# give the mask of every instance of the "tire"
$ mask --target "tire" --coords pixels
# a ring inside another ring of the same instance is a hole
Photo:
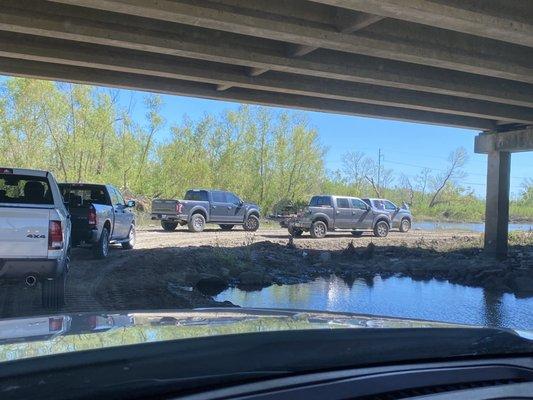
[[[129,232],[127,241],[121,243],[122,248],[126,250],[130,250],[134,248],[135,243],[136,239],[136,234],[135,227],[136,226],[132,225]]]
[[[388,235],[389,229],[389,224],[385,221],[378,221],[375,226],[374,229],[374,235],[377,237],[385,237]]]
[[[356,237],[361,237],[363,234],[363,232],[361,231],[352,231],[351,234]]]
[[[219,227],[224,231],[229,231],[233,229],[234,225],[230,224],[220,224]]]
[[[97,243],[93,245],[92,252],[93,250],[93,256],[98,259],[104,259],[108,256],[109,250],[109,232],[108,230],[105,226],[102,230],[100,237]]]
[[[407,218],[403,218],[400,223],[400,232],[406,233],[407,232],[411,229],[411,221]]]
[[[66,279],[67,273],[64,271],[62,275],[54,279],[45,279],[41,284],[41,293],[42,297],[41,302],[43,307],[47,309],[57,310],[61,308],[65,303],[65,297]]]
[[[327,232],[327,225],[322,221],[316,221],[312,223],[310,231],[310,234],[312,238],[323,238],[326,236]]]
[[[288,230],[289,234],[294,237],[301,237],[303,233],[303,231],[302,229],[290,227]]]
[[[188,223],[188,230],[191,232],[201,232],[204,230],[205,226],[205,219],[203,215],[199,213],[197,213],[192,215]]]
[[[164,230],[167,231],[174,231],[178,225],[178,223],[165,221],[161,221],[161,225]]]
[[[259,223],[260,225],[259,218],[255,215],[251,215],[244,221],[243,228],[246,231],[253,232],[258,230],[259,228]]]

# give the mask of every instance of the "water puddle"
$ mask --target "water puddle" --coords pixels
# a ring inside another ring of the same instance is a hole
[[[321,278],[312,282],[292,285],[271,286],[258,291],[247,292],[236,288],[229,288],[214,298],[219,301],[228,300],[237,305],[245,307],[255,307],[326,310],[423,319],[488,326],[510,327],[525,329],[533,329],[533,297],[525,298],[518,298],[514,295],[493,293],[479,288],[473,288],[434,280],[422,282],[406,278],[392,277],[387,279],[377,278],[366,280],[356,280],[351,286],[339,278],[333,276],[329,278]]]

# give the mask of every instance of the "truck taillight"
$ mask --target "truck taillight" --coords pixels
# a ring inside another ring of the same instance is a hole
[[[97,224],[97,218],[96,211],[93,205],[90,205],[88,212],[88,224],[92,226],[96,226]]]
[[[182,212],[183,204],[179,203],[176,203],[176,213],[180,214]]]
[[[63,246],[63,239],[61,221],[55,221],[53,220],[49,222],[49,226],[48,245],[49,250],[60,250]]]

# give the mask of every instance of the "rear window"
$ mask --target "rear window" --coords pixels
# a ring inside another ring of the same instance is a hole
[[[0,203],[19,204],[40,204],[51,205],[54,203],[48,180],[46,177],[38,177],[27,175],[22,175],[0,174]]]
[[[207,191],[203,190],[190,190],[186,192],[184,200],[203,201],[208,201],[208,195]]]
[[[60,184],[59,187],[64,200],[72,207],[77,206],[82,206],[86,204],[94,204],[111,205],[110,201],[106,193],[105,187],[101,186],[77,185],[68,185]]]
[[[313,196],[310,201],[309,206],[315,207],[326,206],[332,206],[331,201],[331,197],[327,196]]]

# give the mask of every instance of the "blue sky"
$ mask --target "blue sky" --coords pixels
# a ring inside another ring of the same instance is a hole
[[[341,156],[347,151],[362,151],[377,159],[378,150],[381,149],[386,167],[407,175],[417,175],[423,167],[429,167],[436,171],[446,168],[448,154],[461,145],[467,150],[470,158],[464,170],[468,173],[463,185],[470,187],[480,197],[485,197],[486,156],[473,153],[474,138],[478,132],[470,130],[387,120],[314,112],[294,111],[305,114],[311,126],[319,131],[321,143],[328,148],[326,163],[327,168],[332,170],[341,168]],[[239,107],[238,103],[209,100],[178,96],[162,95],[164,104],[162,110],[166,122],[166,128],[175,123],[180,123],[185,115],[195,119],[201,118],[206,112],[219,113]],[[520,194],[521,184],[525,178],[533,178],[533,152],[512,154],[511,191],[513,196]],[[145,112],[143,104],[144,92],[120,90],[119,103],[127,108],[131,103],[134,119],[142,121]]]

